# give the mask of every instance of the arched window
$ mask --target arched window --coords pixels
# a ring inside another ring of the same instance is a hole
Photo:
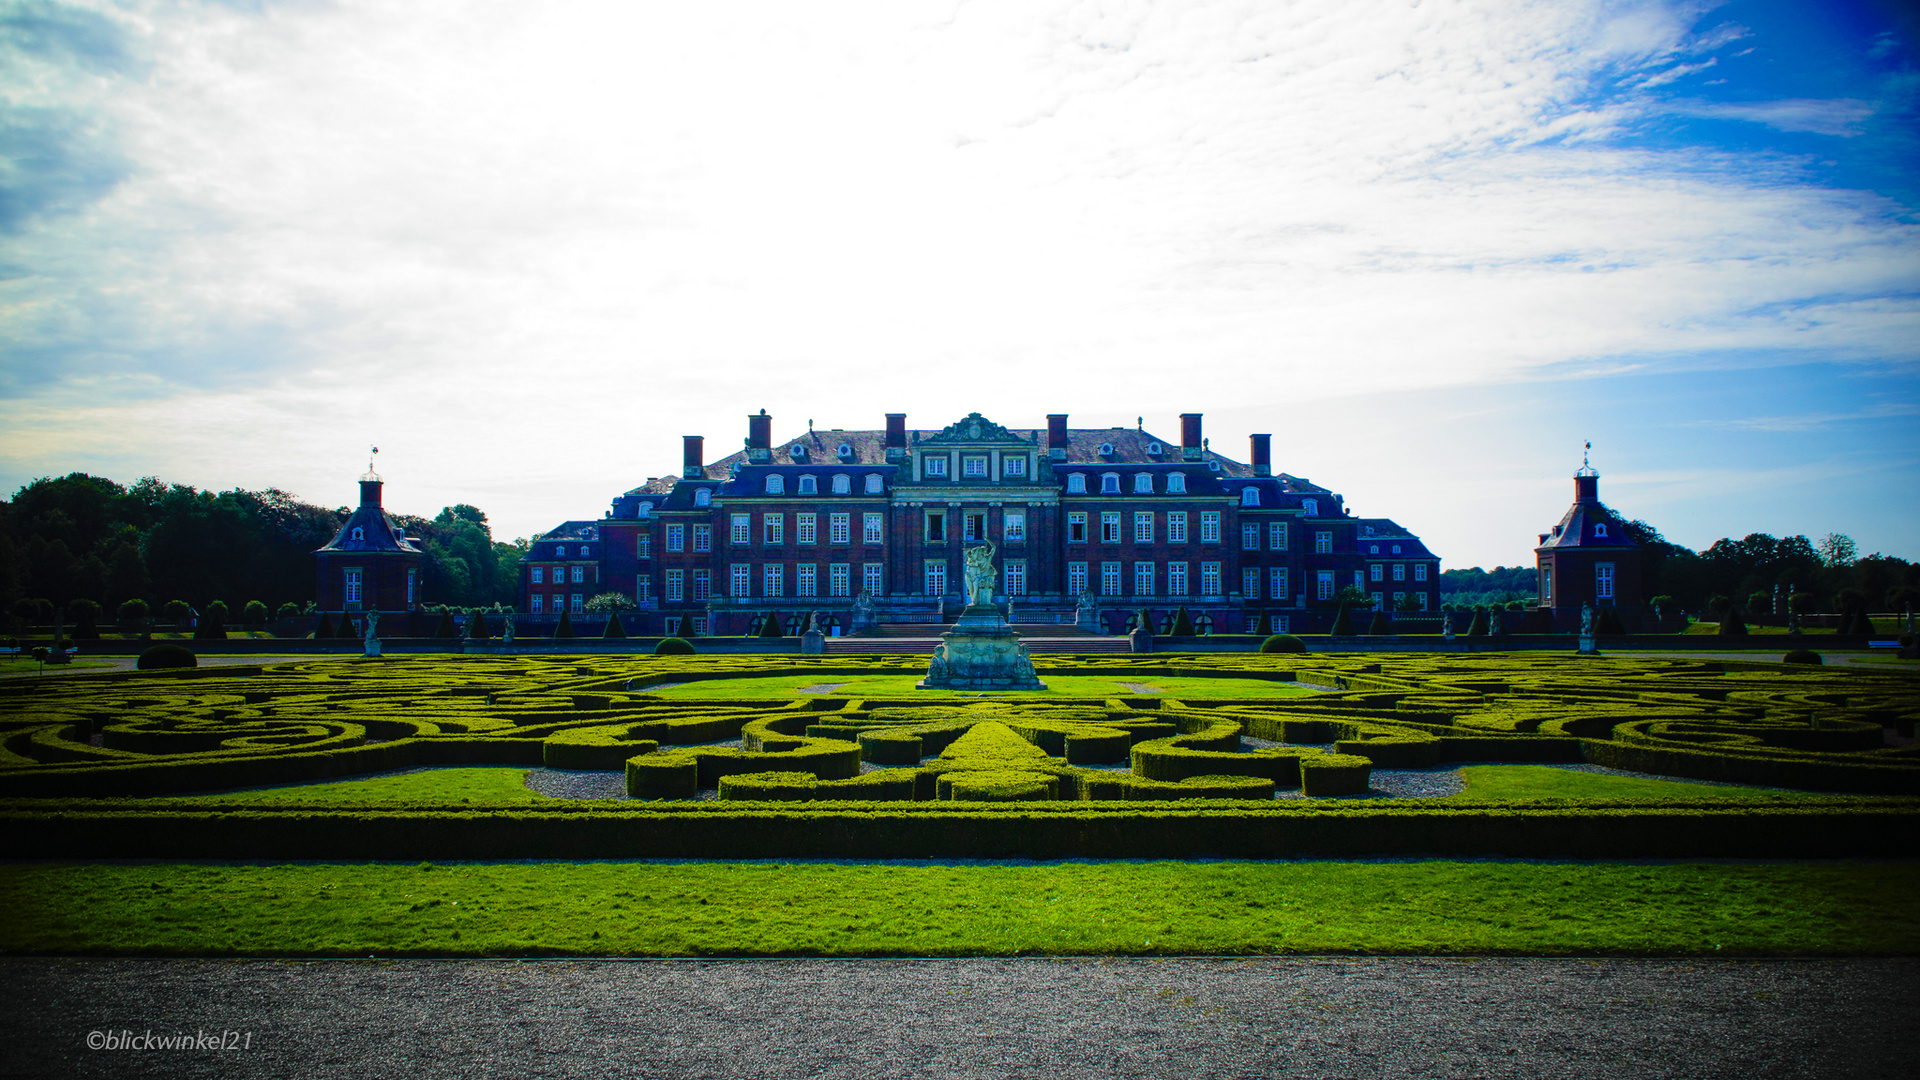
[[[590,557],[590,547],[586,545],[582,545],[579,553],[579,557],[584,559]]]
[[[765,483],[765,493],[770,494],[784,494],[784,477],[778,474],[774,474],[767,477]]]
[[[567,549],[565,545],[560,545],[555,548],[555,558],[565,558],[567,553]]]
[[[1256,507],[1260,505],[1259,489],[1250,486],[1242,488],[1240,505]]]
[[[1152,494],[1154,490],[1152,474],[1144,473],[1135,474],[1134,489],[1134,494]]]
[[[1120,479],[1118,474],[1112,473],[1106,473],[1101,476],[1101,494],[1120,494]]]
[[[1607,537],[1607,526],[1603,523],[1597,523],[1594,527],[1594,536],[1597,538],[1603,538]]]
[[[1184,473],[1172,473],[1167,476],[1167,494],[1184,494],[1186,490]]]
[[[1079,473],[1071,473],[1067,479],[1067,493],[1084,494],[1086,490],[1086,475]]]
[[[848,444],[842,443],[837,446],[837,454],[843,460],[851,460],[854,456],[852,447]]]
[[[709,488],[703,488],[696,489],[694,496],[695,505],[703,507],[711,505],[711,492]]]
[[[364,529],[357,527],[352,530],[351,537],[352,541],[364,541]]]
[[[850,477],[846,474],[835,474],[832,479],[832,493],[836,495],[846,495],[850,493],[851,487]]]
[[[869,494],[880,494],[883,490],[883,481],[881,475],[876,473],[867,474],[865,482],[865,491]]]
[[[1149,456],[1160,456],[1163,452],[1162,444],[1156,441],[1147,443],[1145,451]]]
[[[814,475],[802,475],[799,479],[798,494],[806,495],[817,494],[817,481]]]
[[[1317,500],[1310,498],[1301,500],[1305,516],[1312,517],[1317,516]]]
[[[1104,457],[1111,457],[1114,453],[1114,445],[1109,442],[1101,444],[1099,450],[1099,454]]]
[[[793,444],[789,449],[790,457],[795,461],[803,461],[807,460],[807,448],[800,444]]]

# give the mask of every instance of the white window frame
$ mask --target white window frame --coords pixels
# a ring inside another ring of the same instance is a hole
[[[1242,523],[1242,539],[1241,546],[1242,550],[1259,550],[1260,538],[1260,526],[1256,523]]]
[[[1269,570],[1269,595],[1271,599],[1284,600],[1290,596],[1290,570],[1286,567],[1274,567]]]
[[[1005,510],[1003,514],[1003,537],[1005,542],[1009,544],[1024,544],[1026,540],[1026,512],[1022,510]]]
[[[846,597],[850,595],[850,563],[832,563],[829,568],[829,595],[833,597]]]
[[[1317,499],[1311,498],[1307,498],[1302,500],[1303,511],[1305,516],[1310,517],[1317,517]]]
[[[1320,600],[1331,600],[1336,593],[1335,580],[1335,572],[1331,570],[1322,570],[1317,572],[1316,583],[1316,597]]]
[[[1151,511],[1135,511],[1133,515],[1133,543],[1138,544],[1150,544],[1154,543],[1155,527],[1155,514]]]
[[[1217,561],[1203,561],[1200,565],[1200,596],[1205,597],[1218,597],[1222,595],[1221,584],[1221,563]]]
[[[1116,596],[1121,595],[1121,564],[1117,561],[1102,561],[1101,566],[1101,596]]]
[[[818,495],[817,476],[810,474],[804,474],[799,477],[797,494],[804,495]]]
[[[544,600],[544,594],[535,593],[530,595],[529,600],[529,612],[532,614],[543,614]]]
[[[1250,600],[1259,599],[1262,573],[1259,568],[1247,567],[1243,569],[1242,598]]]
[[[708,568],[695,568],[693,572],[692,580],[693,584],[692,593],[692,599],[697,602],[711,599],[713,594],[712,589],[712,571]]]
[[[1067,543],[1072,544],[1085,544],[1088,540],[1088,532],[1087,525],[1088,515],[1086,511],[1069,511],[1067,517]]]
[[[685,541],[686,527],[682,524],[674,523],[666,525],[665,534],[665,550],[670,553],[679,553],[685,550]]]
[[[795,596],[803,598],[815,598],[818,594],[818,565],[813,563],[798,563],[795,568]]]
[[[851,477],[847,474],[841,473],[833,475],[831,488],[833,495],[849,495],[851,491]]]
[[[762,583],[762,596],[772,598],[784,597],[785,593],[785,585],[784,564],[779,562],[768,562],[763,564]]]
[[[1153,596],[1155,587],[1156,567],[1153,562],[1145,560],[1134,562],[1134,596]]]
[[[863,543],[867,545],[881,545],[884,540],[884,514],[877,512],[868,512],[863,514]]]
[[[1133,492],[1135,494],[1155,494],[1152,474],[1142,472],[1135,474]]]
[[[1086,485],[1086,475],[1082,473],[1070,473],[1067,478],[1066,492],[1070,494],[1085,494],[1087,490]]]
[[[763,539],[766,546],[784,546],[785,518],[784,513],[763,513]]]
[[[354,567],[343,569],[343,598],[345,603],[361,603],[364,593],[364,575],[363,568]]]
[[[1167,475],[1166,494],[1186,494],[1185,474],[1180,472],[1174,472]]]
[[[1289,531],[1287,522],[1271,522],[1268,526],[1268,544],[1269,550],[1283,551],[1287,549],[1289,544]]]
[[[731,564],[729,585],[731,597],[743,599],[749,598],[751,594],[751,565],[744,563]]]
[[[1333,545],[1332,538],[1333,534],[1331,530],[1319,530],[1315,532],[1314,550],[1316,554],[1331,554]]]
[[[1101,544],[1117,544],[1121,542],[1121,513],[1117,511],[1103,511],[1101,515],[1102,535]]]
[[[945,596],[947,587],[947,565],[944,559],[923,560],[923,585],[924,595],[933,596]]]
[[[1169,511],[1166,515],[1166,523],[1167,543],[1172,544],[1184,544],[1188,542],[1187,513],[1183,511]]]
[[[1024,478],[1027,474],[1027,458],[1023,455],[1005,455],[1002,459],[1002,475],[1008,478],[1019,477]]]
[[[845,512],[831,513],[829,523],[829,545],[834,546],[847,546],[850,542],[850,514]]]
[[[1391,574],[1391,580],[1395,582],[1404,582],[1406,579],[1406,565],[1403,563],[1397,563],[1392,565]]]
[[[1101,478],[1101,494],[1120,494],[1120,478],[1118,473],[1102,473]]]
[[[584,575],[585,567],[578,565],[571,567],[571,579],[572,583],[579,584],[584,583]]]
[[[1385,572],[1384,564],[1376,563],[1371,563],[1368,569],[1368,577],[1371,582],[1380,582],[1385,580],[1384,574]]]
[[[582,594],[578,593],[573,593],[569,598],[569,610],[570,614],[582,614],[584,610],[583,606],[584,598]]]
[[[884,572],[885,564],[880,562],[867,562],[862,564],[863,572],[863,590],[873,596],[883,595],[885,591],[884,584],[885,577]]]
[[[1204,544],[1216,544],[1220,542],[1221,522],[1221,513],[1217,511],[1202,511],[1200,517],[1200,542]]]
[[[989,456],[982,454],[968,454],[962,456],[962,479],[986,479],[989,475]]]
[[[1258,487],[1248,486],[1243,488],[1241,492],[1240,505],[1244,507],[1256,507],[1261,506]]]
[[[781,495],[785,493],[783,476],[776,473],[766,476],[764,487],[765,493],[769,495]]]
[[[544,584],[544,567],[535,566],[530,569],[530,584]]]
[[[1167,595],[1183,597],[1192,595],[1189,571],[1189,563],[1182,561],[1170,561],[1167,565],[1166,575]]]
[[[796,543],[802,545],[814,545],[817,541],[817,514],[809,512],[796,512],[795,521]]]
[[[881,474],[875,473],[868,473],[864,482],[864,489],[867,494],[881,494],[884,490],[884,484]]]
[[[1009,597],[1027,595],[1026,559],[1010,559],[1003,561],[1003,593]]]
[[[1067,591],[1069,597],[1077,597],[1088,589],[1089,584],[1088,571],[1088,564],[1083,561],[1072,561],[1067,564]]]
[[[693,551],[697,553],[704,553],[712,551],[712,527],[708,524],[695,524],[692,528],[692,535]]]
[[[1414,566],[1414,575],[1413,580],[1417,582],[1424,582],[1428,580],[1427,565],[1422,563],[1416,563]]]
[[[922,458],[923,476],[930,478],[946,478],[948,461],[946,455],[927,455]]]
[[[1595,563],[1595,599],[1610,600],[1614,599],[1615,575],[1615,564],[1610,562]]]
[[[751,543],[751,515],[747,513],[732,513],[730,517],[730,528],[729,539],[731,545],[746,545]]]
[[[665,571],[664,598],[666,602],[681,602],[684,598],[684,569],[670,568]]]

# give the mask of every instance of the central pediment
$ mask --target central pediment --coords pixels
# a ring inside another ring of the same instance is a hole
[[[1033,446],[1037,444],[1035,439],[1024,437],[974,412],[932,435],[920,440],[920,445],[1008,445]]]

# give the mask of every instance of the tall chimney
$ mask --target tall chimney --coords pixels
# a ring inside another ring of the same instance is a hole
[[[1063,462],[1067,460],[1069,443],[1067,414],[1048,414],[1048,456],[1050,461]]]
[[[886,417],[885,460],[890,463],[898,463],[904,458],[907,443],[905,422],[906,413],[887,413]]]
[[[763,410],[759,413],[749,415],[749,431],[746,447],[748,461],[752,463],[769,463],[771,459],[771,417]]]
[[[1251,444],[1251,461],[1254,475],[1258,477],[1267,477],[1271,475],[1270,447],[1271,434],[1252,434],[1250,438]]]
[[[1182,459],[1189,461],[1200,461],[1204,456],[1202,441],[1202,413],[1184,413],[1180,415],[1182,432]]]
[[[682,477],[689,479],[704,478],[703,437],[696,435],[683,436],[683,464]]]

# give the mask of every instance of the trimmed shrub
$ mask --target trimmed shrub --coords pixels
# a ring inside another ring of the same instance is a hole
[[[1717,634],[1723,636],[1748,636],[1748,630],[1739,610],[1730,606],[1722,616],[1718,627]]]
[[[1297,637],[1287,634],[1277,634],[1267,637],[1261,644],[1259,651],[1263,653],[1303,653],[1307,651],[1304,641]]]
[[[487,620],[486,614],[483,609],[474,609],[468,613],[467,636],[469,640],[488,640],[491,636],[491,628]]]
[[[693,655],[696,651],[689,642],[679,637],[667,637],[658,642],[653,651],[653,655],[659,656],[674,655]]]
[[[1311,797],[1358,794],[1365,793],[1369,787],[1372,762],[1369,758],[1351,754],[1322,754],[1299,759],[1299,765],[1302,791]]]
[[[68,612],[75,622],[69,635],[74,640],[98,640],[97,619],[101,608],[96,602],[86,599],[78,599],[68,605]]]
[[[439,639],[454,639],[459,637],[459,630],[450,607],[443,606],[440,613],[440,617],[435,630],[434,636]]]
[[[1484,607],[1475,607],[1474,615],[1467,631],[1467,636],[1472,637],[1488,636],[1490,632],[1490,625],[1487,613]]]
[[[144,650],[137,659],[136,666],[138,670],[146,670],[197,667],[197,656],[185,647],[169,644],[162,644]]]
[[[296,603],[289,601],[281,605],[275,612],[276,618],[284,620],[297,617],[303,613],[301,607]]]
[[[1059,777],[1044,773],[1019,770],[961,770],[940,775],[937,782],[937,799],[964,802],[1006,802],[1049,801],[1059,798]]]
[[[329,613],[322,611],[311,635],[313,639],[331,639],[334,635],[334,629]]]
[[[559,621],[556,625],[552,635],[554,641],[571,639],[576,635],[568,612],[563,611]]]
[[[243,623],[255,629],[263,628],[269,618],[269,610],[267,605],[263,602],[255,600],[247,603],[243,609]]]
[[[1392,626],[1384,611],[1374,611],[1366,633],[1371,636],[1389,636],[1393,634]]]
[[[640,755],[655,752],[659,746],[658,740],[629,738],[638,725],[630,723],[564,729],[549,736],[542,742],[542,762],[546,767],[555,769],[604,771],[622,769],[627,760]]]
[[[341,617],[336,627],[336,637],[344,639],[358,639],[362,636],[349,612],[343,610]]]
[[[1177,610],[1171,627],[1168,632],[1168,636],[1177,637],[1186,637],[1194,635],[1194,625],[1187,609],[1182,605]]]
[[[785,636],[783,626],[778,613],[774,611],[770,611],[763,617],[758,636],[764,638],[777,638]]]
[[[628,759],[625,764],[626,785],[629,795],[637,799],[692,799],[698,793],[698,762],[693,755],[682,752],[644,754]]]
[[[813,799],[816,780],[812,773],[796,772],[765,772],[722,777],[719,782],[718,797],[723,800],[790,801],[807,801]]]
[[[228,636],[224,627],[225,605],[216,602],[209,605],[198,621],[192,636],[196,639],[222,640]]]
[[[1617,609],[1613,607],[1601,608],[1596,620],[1596,626],[1595,631],[1597,635],[1624,635],[1626,631]]]
[[[624,639],[628,636],[621,621],[620,615],[618,611],[609,613],[602,635],[602,639]]]
[[[1814,665],[1824,665],[1823,657],[1819,653],[1803,649],[1788,652],[1782,658],[1783,663]]]
[[[1271,801],[1276,787],[1272,780],[1257,776],[1229,775],[1201,775],[1174,782],[1152,780],[1136,777],[1122,779],[1120,797],[1128,801],[1161,801],[1199,799],[1231,799]]]
[[[141,599],[130,599],[123,602],[118,606],[117,613],[119,620],[124,624],[134,624],[146,619],[150,616],[150,608],[146,601]]]
[[[1352,636],[1356,634],[1350,614],[1348,604],[1341,602],[1331,629],[1329,632],[1331,636]]]

